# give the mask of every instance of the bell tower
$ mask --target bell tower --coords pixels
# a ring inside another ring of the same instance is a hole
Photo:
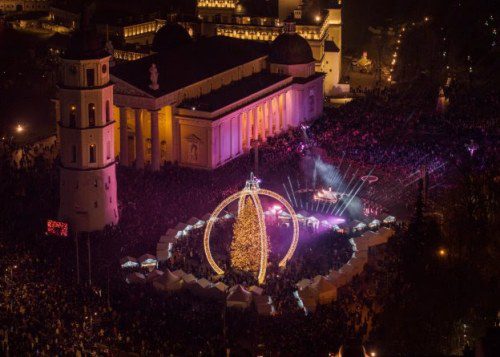
[[[114,148],[113,85],[110,81],[109,68],[110,57],[105,48],[104,43],[97,33],[96,29],[90,26],[88,12],[82,15],[80,29],[75,32],[66,51],[62,57],[59,76],[58,95],[60,110],[58,121],[58,128],[60,147],[60,200],[59,213],[60,219],[69,223],[71,229],[77,232],[88,232],[101,230],[107,225],[118,224],[117,186]]]

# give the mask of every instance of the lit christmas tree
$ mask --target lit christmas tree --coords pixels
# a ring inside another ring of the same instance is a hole
[[[232,267],[239,270],[257,273],[259,270],[261,250],[260,244],[258,215],[257,210],[253,201],[250,197],[247,197],[233,227],[233,239],[231,243],[231,261]]]

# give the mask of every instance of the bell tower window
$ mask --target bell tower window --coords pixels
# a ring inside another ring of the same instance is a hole
[[[95,104],[91,103],[89,104],[88,105],[88,111],[89,125],[90,127],[94,127],[96,125],[95,118]]]
[[[76,126],[76,105],[72,105],[70,106],[69,121],[69,125],[71,128],[75,128]]]
[[[96,84],[95,83],[94,69],[86,69],[86,72],[87,86],[92,87]]]
[[[95,144],[91,144],[89,148],[89,163],[96,163],[96,146]]]

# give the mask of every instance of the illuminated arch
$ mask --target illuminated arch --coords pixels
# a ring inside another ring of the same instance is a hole
[[[204,234],[204,240],[203,242],[205,254],[210,265],[215,272],[220,275],[225,273],[217,264],[214,260],[210,248],[210,235],[214,224],[222,210],[234,201],[238,200],[238,213],[241,211],[246,197],[250,196],[257,210],[259,226],[260,249],[261,250],[258,279],[259,283],[263,283],[265,280],[268,257],[268,249],[265,219],[259,195],[273,198],[282,204],[288,211],[291,217],[293,225],[293,233],[291,246],[279,264],[280,267],[284,267],[294,254],[298,243],[299,231],[299,226],[294,209],[282,196],[270,190],[260,189],[258,182],[252,174],[244,189],[224,199],[215,209],[212,213],[208,221]]]

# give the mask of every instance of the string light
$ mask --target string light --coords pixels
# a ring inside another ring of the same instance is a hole
[[[259,284],[262,284],[265,280],[268,257],[268,243],[265,225],[265,218],[259,196],[267,196],[275,199],[283,205],[289,212],[293,226],[293,234],[291,246],[278,265],[283,268],[293,255],[298,244],[299,230],[298,220],[295,212],[293,208],[283,197],[272,191],[260,188],[258,179],[252,175],[247,181],[244,189],[224,199],[216,208],[211,215],[207,223],[203,241],[205,254],[210,265],[215,272],[220,275],[224,274],[224,270],[219,267],[213,258],[210,247],[210,235],[214,224],[222,210],[234,201],[238,201],[238,212],[240,213],[244,208],[244,200],[249,197],[255,206],[257,214],[259,229],[260,253],[260,259],[258,279]]]

